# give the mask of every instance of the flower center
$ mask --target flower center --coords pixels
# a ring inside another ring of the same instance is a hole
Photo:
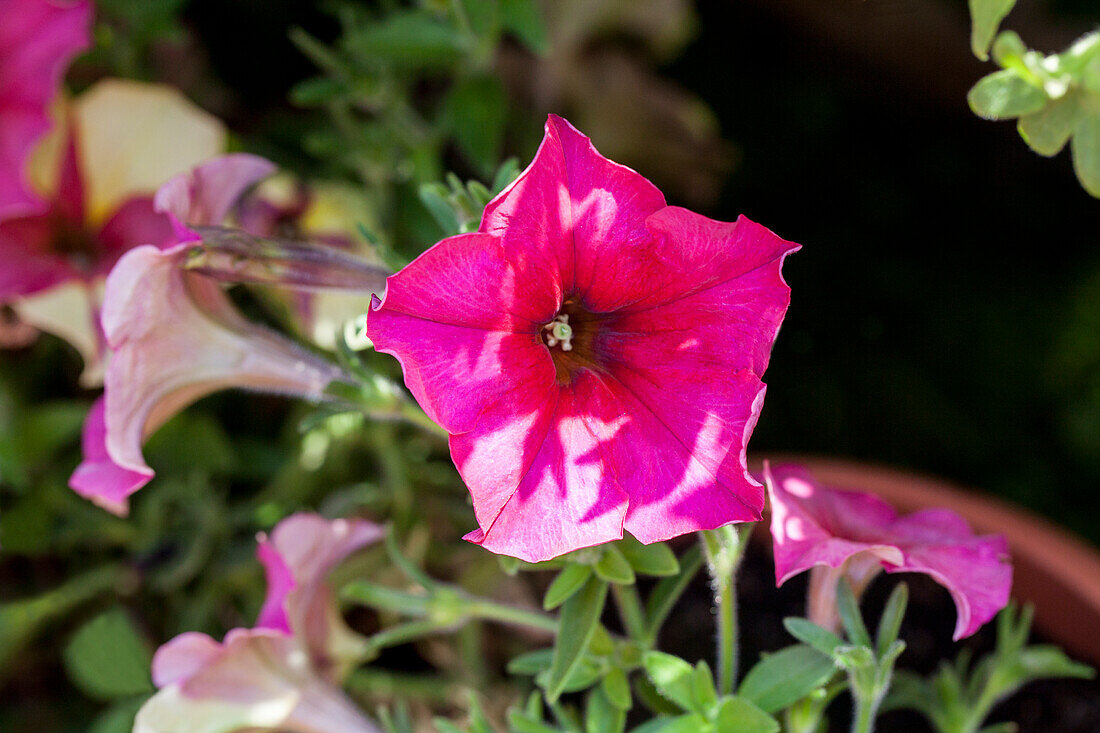
[[[548,347],[552,348],[560,346],[561,350],[567,352],[573,349],[572,339],[573,337],[573,330],[569,323],[569,315],[564,313],[556,316],[554,320],[543,326],[543,335],[544,341]]]
[[[602,371],[603,367],[598,352],[597,342],[603,321],[607,318],[607,314],[598,314],[587,310],[576,296],[566,299],[558,313],[552,320],[541,327],[539,333],[554,363],[558,384],[570,384],[580,370]]]

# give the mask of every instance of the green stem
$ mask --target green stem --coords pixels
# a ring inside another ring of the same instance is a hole
[[[408,622],[387,628],[369,637],[367,641],[366,654],[368,658],[383,649],[404,644],[446,629],[451,625],[434,619],[427,618]]]
[[[540,612],[510,606],[485,599],[471,600],[466,609],[471,616],[481,619],[512,625],[526,626],[556,634],[558,628],[558,620]]]
[[[853,687],[853,697],[855,701],[855,717],[852,727],[852,733],[872,733],[873,729],[875,716],[878,706],[877,701],[868,698],[858,693]]]
[[[620,616],[627,632],[631,639],[648,644],[647,624],[639,595],[634,585],[622,585],[614,582],[611,587]]]
[[[738,631],[735,586],[735,576],[744,552],[751,529],[739,533],[735,525],[728,525],[700,533],[714,592],[718,622],[717,659],[719,694],[732,694],[737,675],[738,663]]]

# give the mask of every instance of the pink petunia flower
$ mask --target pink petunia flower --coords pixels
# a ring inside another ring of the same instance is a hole
[[[9,304],[23,321],[65,338],[80,351],[86,364],[82,382],[91,387],[102,381],[104,342],[98,323],[104,278],[125,251],[140,245],[168,246],[173,240],[169,219],[153,210],[153,192],[169,178],[222,151],[227,136],[223,125],[168,86],[109,79],[99,82],[71,102],[64,103],[56,125],[35,151],[29,174],[44,203],[42,211],[0,219],[0,257],[6,264],[0,271],[0,304]]]
[[[90,0],[0,0],[0,105],[0,220],[40,212],[45,208],[45,202],[33,191],[28,178],[28,159],[35,144],[50,128],[49,109],[60,89],[65,70],[73,58],[89,46],[92,6]]]
[[[801,466],[787,465],[764,469],[771,505],[771,530],[773,538],[777,586],[805,570],[813,569],[809,607],[810,619],[826,627],[836,626],[835,587],[841,576],[849,579],[858,595],[878,571],[926,573],[950,592],[958,613],[953,639],[971,635],[1007,604],[1013,573],[1004,536],[997,535],[975,536],[964,519],[947,509],[928,509],[900,518],[893,508],[874,495],[821,487]]]
[[[193,173],[167,185],[158,196],[177,229],[176,243],[160,248],[142,245],[123,256],[107,278],[101,321],[111,356],[106,374],[102,413],[93,410],[86,422],[84,436],[85,459],[69,480],[74,490],[114,513],[126,514],[126,498],[154,476],[141,454],[145,437],[186,406],[209,393],[235,386],[319,399],[331,381],[342,378],[343,372],[331,363],[304,350],[280,334],[249,322],[240,314],[216,280],[184,269],[193,242],[177,240],[192,235],[187,227],[211,219],[218,221],[249,186],[272,171],[269,163],[253,156],[237,155],[219,159],[202,167],[204,184],[192,189],[185,184],[196,181]]]
[[[764,490],[747,472],[745,449],[764,400],[763,374],[790,295],[779,271],[784,257],[799,248],[743,217],[735,223],[718,222],[666,203],[661,193],[640,174],[600,156],[588,139],[560,117],[550,116],[543,142],[528,170],[486,207],[478,232],[445,238],[388,281],[385,296],[373,304],[366,331],[378,350],[398,357],[407,385],[429,416],[449,432],[452,457],[472,495],[478,528],[466,538],[496,552],[535,561],[620,538],[624,529],[646,543],[734,522],[760,519]]]
[[[326,520],[316,515],[298,514],[281,521],[273,531],[271,540],[261,537],[258,553],[268,573],[268,597],[255,628],[230,630],[221,644],[205,634],[190,632],[179,635],[161,647],[153,658],[153,681],[160,690],[142,706],[135,721],[134,733],[183,733],[187,731],[225,732],[257,729],[312,733],[343,730],[352,733],[376,733],[379,729],[361,713],[337,686],[362,652],[362,641],[344,625],[324,577],[345,558],[382,537],[382,529],[364,520]]]

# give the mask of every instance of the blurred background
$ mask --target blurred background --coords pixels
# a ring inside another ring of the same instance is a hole
[[[584,0],[421,3],[277,0],[101,0],[94,49],[71,68],[69,82],[77,92],[107,74],[171,83],[230,125],[235,147],[268,156],[305,179],[341,182],[360,196],[362,239],[407,260],[445,234],[417,191],[449,172],[490,183],[501,159],[530,160],[549,111],[568,117],[604,154],[649,176],[674,203],[726,221],[743,214],[804,246],[784,267],[794,297],[767,374],[768,400],[750,448],[756,452],[793,451],[861,459],[936,474],[1024,505],[1100,545],[1100,204],[1077,184],[1067,152],[1046,160],[1028,150],[1011,122],[982,121],[967,108],[966,91],[995,67],[971,55],[967,4],[957,0]],[[111,602],[87,603],[108,587],[132,594],[123,605],[161,613],[139,616],[144,638],[161,641],[188,627],[219,634],[255,614],[263,588],[250,535],[303,504],[332,513],[384,504],[394,481],[439,488],[455,482],[445,451],[421,439],[402,443],[408,465],[397,476],[392,459],[401,428],[357,424],[297,430],[306,409],[274,398],[225,394],[203,400],[154,436],[145,453],[160,477],[136,498],[133,521],[111,518],[70,493],[65,482],[79,459],[79,427],[94,394],[77,388],[81,359],[65,342],[44,335],[0,358],[0,600],[51,598],[30,611],[0,613],[0,682],[26,702],[23,712],[0,713],[0,730],[49,717],[62,730],[79,730],[103,705],[70,700],[68,711],[51,710],[51,689],[67,677],[96,699],[66,643],[75,628]],[[1022,0],[1004,23],[1040,51],[1060,51],[1098,21],[1092,0]],[[464,492],[438,499],[465,517]],[[118,703],[96,725],[126,718]]]

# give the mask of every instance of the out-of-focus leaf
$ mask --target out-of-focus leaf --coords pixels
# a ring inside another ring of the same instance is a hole
[[[975,114],[986,119],[996,120],[1012,118],[1036,113],[1042,110],[1048,99],[1043,90],[1031,84],[1014,69],[1004,69],[982,78],[968,93],[968,101]]]
[[[620,551],[613,545],[604,545],[602,554],[594,567],[596,574],[606,581],[623,585],[633,584],[636,578],[632,567]]]
[[[380,21],[356,28],[345,37],[346,50],[355,58],[371,63],[383,63],[393,68],[410,69],[446,68],[460,60],[465,50],[465,40],[457,29],[441,18],[427,12],[415,10],[388,15]]]
[[[1001,22],[1011,10],[1015,4],[1016,0],[969,0],[969,6],[972,23],[971,38],[972,51],[978,58],[984,61],[988,60],[988,50]]]
[[[628,710],[633,706],[629,683],[625,672],[619,667],[613,667],[603,679],[601,685],[610,703],[621,710]]]
[[[491,175],[498,164],[507,115],[507,103],[503,86],[497,78],[490,76],[476,76],[461,80],[452,87],[445,104],[446,113],[449,118],[452,132],[460,149],[477,168],[479,173],[485,176]]]
[[[675,576],[679,571],[679,564],[674,553],[665,543],[657,543],[645,545],[627,533],[617,545],[636,573],[653,576]]]
[[[536,0],[500,0],[501,17],[504,28],[511,32],[530,49],[534,52],[540,54],[546,53],[549,49],[545,25],[538,4]]]
[[[557,607],[579,590],[592,574],[591,566],[573,563],[563,569],[547,589],[543,602],[544,609],[549,611]]]
[[[150,675],[151,653],[124,610],[117,607],[98,616],[77,630],[65,651],[64,659],[67,672],[75,684],[89,696],[99,699],[116,699],[154,691]]]
[[[684,710],[703,712],[693,692],[693,667],[687,662],[677,656],[657,651],[650,651],[645,654],[644,661],[645,671],[658,692]]]
[[[1074,169],[1080,182],[1087,192],[1095,197],[1100,197],[1100,114],[1084,114],[1076,125],[1071,143],[1071,147]]]
[[[593,688],[589,695],[586,707],[585,724],[585,733],[620,733],[625,729],[626,715],[625,711],[612,703],[601,686]]]
[[[147,699],[147,696],[143,695],[138,697],[119,701],[113,704],[93,721],[88,729],[88,733],[131,733],[134,726],[134,719],[138,711]]]
[[[53,515],[43,495],[44,491],[37,491],[21,498],[9,509],[0,514],[0,544],[6,551],[30,555],[38,554],[48,549],[52,540]]]

